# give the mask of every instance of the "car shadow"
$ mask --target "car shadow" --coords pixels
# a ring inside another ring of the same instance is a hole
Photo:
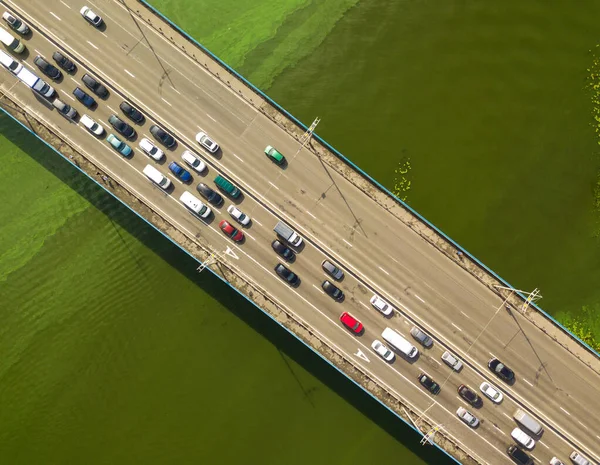
[[[240,194],[235,198],[230,195],[227,193],[221,190],[221,191],[231,202],[237,206],[241,204],[245,198],[245,196],[240,190]]]
[[[223,157],[223,153],[221,148],[220,148],[215,152],[214,153],[208,152],[210,155],[211,156],[217,159],[217,160],[221,160]]]

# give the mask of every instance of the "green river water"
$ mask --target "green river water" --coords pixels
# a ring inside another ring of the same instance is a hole
[[[4,115],[0,119],[0,199],[0,465],[256,464],[261,465],[399,463],[444,465],[451,462],[433,448],[422,448],[413,432],[212,275],[195,273],[196,263]],[[519,289],[542,289],[542,307],[561,321],[580,318],[599,336],[600,272],[594,192],[599,164],[597,144],[591,124],[592,102],[585,88],[597,36],[598,1],[464,1],[316,0],[180,1],[157,0],[152,3],[307,124],[321,116],[318,133],[389,189],[400,183],[398,168],[410,163],[403,194],[416,209]]]

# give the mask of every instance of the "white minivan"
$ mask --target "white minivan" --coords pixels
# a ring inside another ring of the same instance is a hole
[[[186,190],[180,197],[180,201],[190,210],[198,215],[203,218],[207,218],[211,213],[211,209],[202,202],[196,197]]]
[[[143,173],[151,180],[164,190],[168,189],[171,184],[171,182],[169,178],[161,173],[159,170],[150,165],[145,165],[147,166],[143,169]]]
[[[391,345],[391,346],[399,351],[409,358],[415,358],[419,353],[417,348],[406,339],[399,334],[391,328],[386,328],[382,333],[383,339]]]
[[[20,53],[24,52],[26,48],[24,44],[3,28],[0,28],[0,40],[7,48],[15,53]]]

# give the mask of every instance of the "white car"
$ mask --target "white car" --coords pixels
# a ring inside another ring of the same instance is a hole
[[[205,162],[196,156],[190,151],[186,149],[181,157],[183,161],[191,167],[197,172],[199,173],[203,172],[206,168]]]
[[[503,399],[503,394],[494,387],[487,382],[483,382],[480,386],[480,389],[483,394],[495,403],[500,403]]]
[[[556,457],[554,457],[550,460],[549,464],[552,465],[565,465],[564,462],[563,462]]]
[[[371,346],[373,350],[385,360],[389,362],[393,361],[395,357],[394,353],[378,340],[374,340]]]
[[[370,302],[373,306],[374,307],[384,315],[389,316],[393,313],[394,309],[394,308],[376,294],[374,294],[370,300]]]
[[[534,447],[535,443],[534,439],[533,439],[523,431],[519,428],[515,428],[511,433],[512,438],[520,445],[527,449],[531,449]]]
[[[164,157],[164,152],[155,145],[147,138],[142,138],[138,146],[148,155],[155,160],[159,161]]]
[[[83,114],[80,119],[81,124],[82,124],[92,133],[98,136],[102,135],[104,133],[104,129],[101,125],[94,121],[91,117],[86,114]]]
[[[461,370],[463,365],[461,360],[448,351],[445,351],[442,355],[442,360],[449,366],[454,370],[458,372],[459,371]]]
[[[196,138],[197,142],[201,145],[207,150],[212,153],[216,153],[219,149],[219,145],[210,138],[207,134],[203,132],[199,132],[196,136]]]
[[[98,27],[102,24],[103,21],[101,17],[94,12],[93,12],[89,7],[85,6],[81,8],[80,12],[84,19],[92,24],[93,26]]]
[[[180,201],[190,210],[198,215],[203,218],[208,218],[211,214],[211,209],[202,202],[196,197],[187,191],[184,191],[180,197]]]
[[[456,412],[457,416],[462,420],[469,426],[474,428],[478,426],[479,424],[479,420],[467,410],[463,407],[459,407]]]
[[[247,226],[250,222],[250,217],[243,213],[243,212],[233,205],[230,205],[227,209],[227,210],[232,217],[238,222],[244,226]]]

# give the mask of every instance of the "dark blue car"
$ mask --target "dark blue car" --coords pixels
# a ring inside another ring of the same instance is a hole
[[[173,174],[177,177],[183,182],[187,182],[191,181],[192,177],[190,173],[177,163],[175,162],[171,162],[168,167]]]
[[[77,88],[73,91],[73,95],[83,104],[88,108],[92,108],[96,105],[96,101],[89,95],[80,88],[76,87]]]

